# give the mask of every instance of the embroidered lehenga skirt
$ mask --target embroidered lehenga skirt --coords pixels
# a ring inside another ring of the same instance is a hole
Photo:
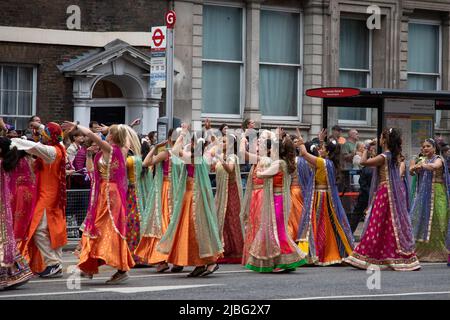
[[[381,269],[392,269],[398,271],[408,271],[420,269],[419,261],[415,253],[407,254],[399,252],[391,213],[387,184],[383,182],[380,186],[376,194],[369,223],[368,222],[367,230],[363,236],[360,243],[355,249],[351,256],[346,259],[346,262],[358,268],[365,269],[375,266]]]

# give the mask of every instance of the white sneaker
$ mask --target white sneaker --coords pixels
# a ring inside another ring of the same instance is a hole
[[[59,278],[63,276],[63,271],[62,273],[63,268],[61,264],[59,264],[52,266],[48,266],[44,271],[38,275],[42,278]]]
[[[122,273],[116,272],[110,279],[106,281],[106,284],[112,284],[110,285],[118,284],[125,281],[129,279],[129,277],[128,272]]]

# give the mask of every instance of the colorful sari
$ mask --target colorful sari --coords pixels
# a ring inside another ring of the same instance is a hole
[[[83,271],[90,274],[98,273],[98,267],[105,264],[119,270],[127,271],[134,266],[135,263],[128,246],[126,237],[127,231],[127,222],[126,209],[127,189],[126,166],[120,147],[114,145],[109,159],[105,162],[102,151],[96,154],[94,161],[94,174],[91,191],[89,208],[85,222],[84,232],[82,238],[79,268]]]
[[[141,240],[135,252],[135,254],[148,264],[152,264],[161,263],[167,261],[167,254],[160,253],[157,249],[160,240],[167,230],[170,220],[170,215],[172,204],[172,191],[170,187],[171,174],[170,165],[170,158],[158,164],[154,167],[155,173],[153,183],[147,195],[145,202],[146,204],[144,212],[144,218],[141,224],[142,236]]]
[[[290,237],[295,241],[297,238],[299,228],[299,224],[301,220],[301,216],[303,211],[305,191],[308,185],[311,178],[312,172],[311,168],[303,157],[296,157],[297,167],[291,178],[291,205],[288,223],[288,232]]]
[[[245,238],[243,259],[243,263],[246,268],[258,272],[271,272],[277,269],[294,269],[306,263],[305,254],[297,247],[295,243],[288,235],[287,228],[290,205],[290,177],[287,171],[287,167],[285,161],[280,161],[280,169],[277,175],[273,177],[265,179],[260,179],[256,177],[257,166],[252,167],[247,183],[247,187],[241,212],[241,219],[245,228]],[[258,165],[262,168],[269,168],[271,159],[267,158],[263,158]]]
[[[336,182],[335,171],[333,163],[327,159],[317,158],[316,169],[312,176],[305,193],[304,208],[299,229],[298,239],[300,248],[304,251],[309,253],[308,257],[309,263],[324,266],[342,263],[343,259],[352,253],[354,245],[354,240],[346,214],[339,197]]]
[[[2,169],[2,160],[0,160],[0,244],[0,289],[10,288],[27,282],[33,275],[29,266],[23,256],[19,254],[16,244],[14,233],[14,225],[11,205],[12,201],[10,186],[11,183],[9,174]]]
[[[420,261],[433,262],[445,262],[448,257],[448,251],[446,245],[446,240],[449,217],[449,209],[447,195],[446,185],[445,181],[448,180],[448,171],[445,164],[440,169],[435,171],[423,170],[419,173],[419,186],[415,200],[410,213],[414,234],[416,241],[416,254]],[[426,159],[424,163],[429,164],[433,163],[441,157],[435,156],[431,159]]]
[[[223,257],[219,259],[218,263],[241,263],[242,259],[242,252],[244,243],[240,218],[240,212],[241,202],[243,198],[242,183],[240,175],[239,161],[237,155],[232,155],[228,157],[228,162],[235,165],[234,173],[230,174],[224,169],[221,163],[216,164],[216,188],[215,202],[217,210],[219,232],[221,237],[224,248]]]
[[[166,232],[161,239],[158,245],[157,250],[167,255],[167,262],[180,266],[200,266],[215,263],[220,254],[224,251],[219,233],[216,210],[209,175],[209,167],[202,157],[199,164],[191,165],[187,165],[180,159],[172,155],[171,159],[172,163],[172,170],[171,185],[173,197],[173,208],[170,222]]]
[[[14,234],[17,242],[27,240],[27,233],[32,219],[37,197],[37,192],[36,177],[26,157],[22,157],[19,161],[15,169],[10,174],[11,178],[10,181],[10,188],[12,195],[12,208],[14,224]]]
[[[142,159],[138,156],[128,156],[126,164],[127,168],[128,189],[127,190],[127,241],[131,252],[134,252],[138,245],[141,238],[141,218],[144,211],[144,205],[146,197],[145,191],[146,187],[150,187],[152,183],[152,176],[150,172],[142,176]],[[142,263],[143,261],[136,255],[133,256],[136,263]]]
[[[392,269],[398,271],[410,271],[420,269],[420,265],[415,252],[415,247],[413,233],[409,215],[407,210],[405,189],[399,175],[398,166],[391,162],[391,152],[386,152],[382,154],[385,159],[385,163],[376,170],[374,170],[371,189],[368,212],[365,223],[361,241],[350,257],[344,261],[358,268],[367,269],[374,265],[381,269]]]

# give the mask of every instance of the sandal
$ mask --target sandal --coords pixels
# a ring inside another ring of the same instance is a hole
[[[174,265],[173,267],[172,265],[171,272],[174,273],[178,273],[182,271],[183,271],[184,267],[182,266]]]
[[[162,263],[158,265],[156,269],[156,272],[161,273],[162,273],[169,269],[169,265],[166,263]]]
[[[219,264],[216,263],[213,269],[211,270],[206,269],[206,271],[200,275],[203,277],[207,276],[213,273],[219,269]],[[208,265],[208,267],[210,266],[212,265]]]
[[[198,266],[200,267],[196,267],[192,272],[187,275],[187,277],[197,277],[199,276],[206,271],[206,267],[204,266]]]

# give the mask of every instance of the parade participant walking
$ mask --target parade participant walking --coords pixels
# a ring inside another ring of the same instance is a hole
[[[135,264],[126,240],[127,224],[126,208],[127,186],[126,164],[125,160],[128,150],[128,133],[125,125],[114,125],[110,127],[105,141],[87,128],[67,121],[63,125],[71,130],[77,127],[84,134],[100,147],[101,151],[96,154],[94,161],[94,169],[89,208],[85,222],[85,226],[81,245],[80,260],[78,266],[87,276],[91,277],[99,272],[99,267],[105,264],[119,270],[105,283],[116,284],[129,279],[128,272]]]
[[[15,288],[26,283],[33,275],[27,262],[19,252],[16,243],[13,212],[12,205],[13,201],[12,196],[14,194],[10,187],[15,181],[10,181],[15,179],[14,175],[11,175],[16,169],[19,162],[19,155],[16,147],[11,149],[11,142],[8,138],[0,137],[0,227],[0,289],[10,289]],[[28,211],[22,213],[26,216],[30,217],[32,208],[28,207]]]
[[[133,129],[129,126],[125,126],[128,134],[129,150],[126,162],[128,186],[127,193],[127,241],[131,252],[133,253],[137,247],[141,238],[141,217],[144,211],[145,199],[147,198],[146,191],[144,191],[151,187],[153,178],[151,173],[143,174],[142,175],[143,165],[141,154],[141,145],[139,137]],[[137,265],[142,265],[143,261],[136,255],[134,255],[134,259]]]
[[[232,136],[223,136],[223,143],[216,147],[214,158],[217,162],[215,166],[217,190],[216,188],[215,200],[217,211],[219,230],[224,249],[223,257],[219,259],[219,263],[235,263],[240,264],[242,260],[243,240],[242,228],[240,218],[240,214],[241,202],[243,198],[242,184],[240,172],[239,161],[237,155],[237,144],[236,139]]]
[[[404,186],[400,178],[399,170],[402,140],[399,129],[391,128],[383,131],[379,142],[385,152],[369,160],[367,150],[370,146],[366,146],[361,163],[364,166],[376,167],[372,179],[371,198],[362,236],[361,241],[352,254],[344,261],[358,268],[366,269],[374,265],[382,269],[392,269],[398,271],[408,271],[421,269],[415,251],[415,247],[413,234],[406,203],[406,198]]]
[[[166,232],[160,241],[157,250],[168,256],[167,262],[180,266],[195,266],[194,270],[188,275],[189,277],[206,276],[214,272],[219,268],[217,260],[223,249],[218,228],[216,210],[209,175],[209,167],[202,155],[202,141],[198,141],[194,135],[186,149],[182,150],[184,145],[183,141],[188,133],[188,126],[183,124],[182,131],[172,151],[171,163],[171,181],[173,193],[173,204],[171,220]]]
[[[299,141],[297,137],[293,142],[290,138],[285,138],[283,148],[285,152],[280,152],[280,157],[288,164],[292,164],[287,167],[291,169],[289,171],[291,178],[291,195],[290,193],[291,203],[290,212],[288,222],[288,232],[291,239],[295,241],[297,238],[299,222],[300,222],[304,204],[304,192],[312,173],[311,169],[303,157],[296,157],[296,148],[294,143]]]
[[[35,162],[35,169],[37,177],[37,190],[38,194],[33,216],[28,233],[28,239],[22,243],[21,252],[28,260],[33,273],[37,273],[42,277],[62,277],[62,248],[67,242],[66,219],[65,215],[66,201],[66,172],[65,168],[66,150],[61,143],[63,139],[63,131],[57,123],[49,122],[46,126],[32,123],[34,127],[39,129],[43,143],[37,143],[20,139],[13,139],[13,143],[20,150],[24,150],[28,153],[38,158]]]
[[[449,209],[447,193],[447,184],[450,180],[448,169],[444,164],[443,160],[440,156],[436,155],[436,149],[437,145],[434,139],[427,139],[422,143],[422,148],[425,160],[411,169],[411,172],[418,175],[419,182],[416,196],[410,212],[416,245],[416,254],[420,261],[429,262],[445,262],[448,257],[448,251],[446,247],[446,243],[447,229],[449,221]]]
[[[259,158],[257,164],[252,166],[248,180],[246,191],[241,209],[241,219],[244,223],[245,233],[245,238],[243,258],[243,263],[247,269],[259,272],[271,272],[292,271],[296,268],[306,263],[305,254],[300,250],[289,236],[287,230],[287,223],[290,207],[290,178],[285,160],[275,160],[279,153],[272,144],[277,143],[275,135],[269,131],[264,131],[259,138]]]
[[[339,167],[339,155],[340,153],[339,144],[336,140],[332,139],[325,142],[326,132],[324,128],[319,135],[319,139],[321,144],[319,151],[320,157],[313,156],[307,152],[302,138],[299,132],[299,142],[301,154],[315,169],[305,194],[304,209],[299,229],[298,241],[301,248],[309,253],[309,262],[321,266],[325,266],[335,264],[340,264],[344,258],[351,254],[354,246],[354,240],[349,223],[338,194],[336,174]]]
[[[171,179],[171,168],[170,151],[175,142],[172,137],[174,129],[170,129],[168,133],[169,140],[156,145],[149,152],[143,162],[144,167],[153,167],[153,171],[154,177],[147,196],[144,200],[145,206],[143,217],[141,224],[142,237],[134,253],[147,264],[158,264],[156,271],[161,273],[169,269],[167,262],[167,255],[160,253],[157,249],[160,240],[165,233],[170,222],[173,195],[170,181]],[[176,272],[182,271],[183,266],[174,266],[171,271]]]

